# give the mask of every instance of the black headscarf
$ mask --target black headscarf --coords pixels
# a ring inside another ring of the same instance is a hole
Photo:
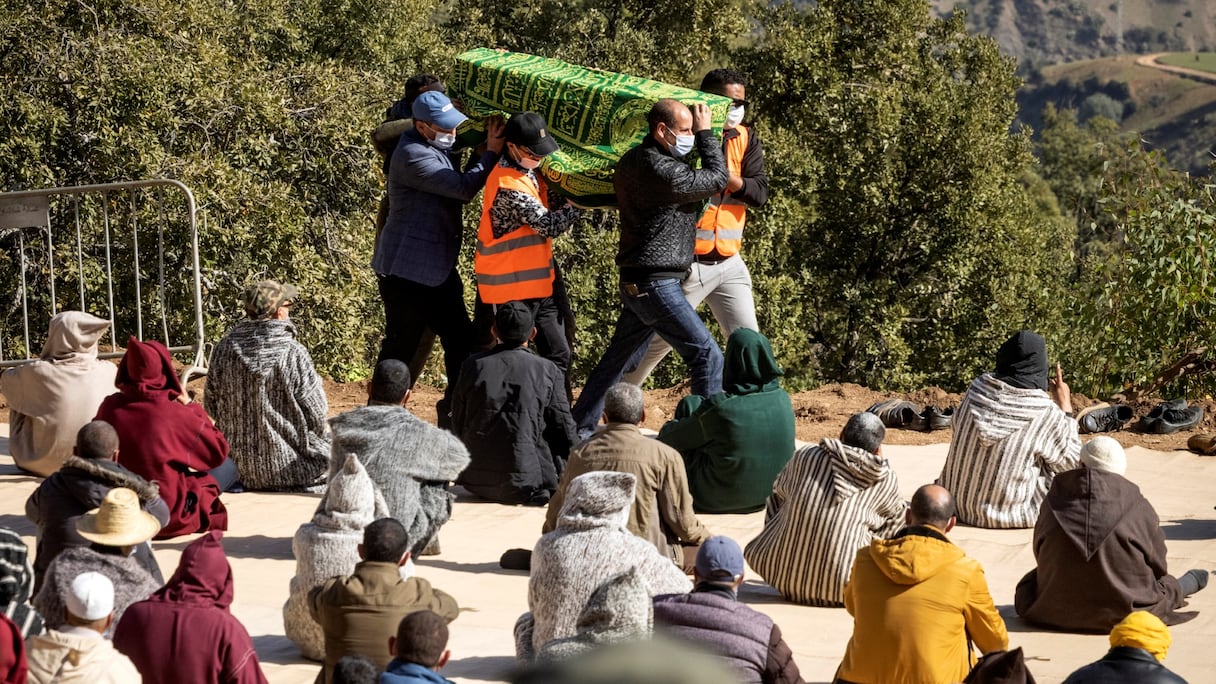
[[[996,378],[1012,386],[1024,389],[1038,389],[1046,391],[1048,387],[1048,359],[1045,339],[1035,332],[1023,330],[1016,333],[1000,346],[996,358]]]

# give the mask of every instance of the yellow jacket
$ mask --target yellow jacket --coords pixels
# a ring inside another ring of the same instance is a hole
[[[837,675],[840,680],[862,684],[935,684],[962,681],[974,663],[968,636],[983,653],[1008,648],[1006,626],[994,606],[981,565],[949,541],[940,530],[930,526],[905,527],[894,539],[873,541],[869,548],[858,552],[844,598],[846,610],[854,617],[854,631]]]

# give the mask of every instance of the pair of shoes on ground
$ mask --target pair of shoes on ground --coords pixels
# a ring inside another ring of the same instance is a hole
[[[1104,402],[1082,409],[1076,416],[1080,433],[1098,433],[1118,431],[1127,426],[1134,418],[1134,411],[1130,406],[1119,404],[1111,404]]]
[[[1185,400],[1180,398],[1163,403],[1154,408],[1151,412],[1137,422],[1136,427],[1141,432],[1156,434],[1169,434],[1196,426],[1203,418],[1203,407],[1198,405],[1189,406]]]
[[[954,407],[941,408],[934,406],[922,407],[914,402],[898,399],[891,399],[873,404],[867,411],[878,416],[886,427],[898,428],[929,432],[951,427]]]
[[[1197,434],[1191,436],[1188,440],[1187,447],[1191,450],[1203,455],[1216,455],[1216,434]]]

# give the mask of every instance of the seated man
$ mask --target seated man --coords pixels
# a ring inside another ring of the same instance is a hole
[[[972,640],[982,653],[1008,649],[1006,627],[993,602],[981,566],[945,537],[956,523],[954,503],[949,491],[937,485],[924,485],[915,492],[907,516],[907,526],[889,540],[877,540],[858,552],[849,583],[845,587],[845,608],[854,618],[853,632],[837,674],[837,682],[961,682],[975,663],[971,647]]]
[[[568,488],[554,531],[544,535],[533,550],[528,595],[529,612],[523,614],[515,624],[516,656],[522,662],[530,662],[544,645],[553,640],[576,636],[579,617],[591,594],[607,581],[635,567],[649,594],[687,592],[691,585],[680,568],[648,542],[632,534],[625,527],[628,511],[633,504],[636,479],[631,473],[591,472],[574,479]]]
[[[242,485],[247,489],[279,491],[321,491],[328,471],[330,446],[326,436],[327,403],[321,380],[306,349],[295,339],[296,329],[288,317],[292,301],[298,294],[296,287],[269,279],[247,287],[244,297],[245,320],[239,321],[215,347],[210,362],[204,399],[206,408],[230,442]]]
[[[1063,684],[1186,684],[1186,680],[1172,672],[1162,665],[1172,641],[1169,630],[1159,618],[1147,611],[1135,611],[1125,618],[1111,630],[1109,637],[1111,648],[1103,658],[1074,672],[1065,680]]]
[[[309,602],[311,615],[323,628],[325,644],[325,662],[322,670],[323,684],[332,684],[333,667],[345,655],[361,655],[371,658],[382,670],[391,661],[386,646],[404,615],[420,610],[433,610],[449,622],[457,617],[459,608],[452,597],[432,587],[428,581],[415,577],[402,579],[398,568],[409,560],[411,543],[402,524],[390,517],[372,522],[366,529],[358,552],[363,559],[350,576],[334,577],[310,593]]]
[[[723,373],[723,393],[709,399],[692,394],[679,403],[673,420],[664,425],[658,439],[678,450],[684,458],[695,509],[707,513],[748,513],[762,508],[772,491],[774,480],[793,454],[795,444],[793,408],[788,394],[781,388],[780,379],[783,372],[776,362],[768,340],[755,330],[739,328],[728,337]]]
[[[374,521],[388,516],[387,506],[356,455],[349,454],[341,470],[331,476],[326,490],[310,522],[302,524],[292,538],[292,554],[296,562],[296,571],[289,584],[289,596],[283,607],[283,618],[286,637],[298,646],[305,658],[321,661],[325,656],[324,632],[310,614],[309,597],[311,591],[333,577],[350,575],[360,560],[359,549],[366,528]]]
[[[572,451],[557,491],[548,507],[542,533],[548,533],[555,529],[566,491],[571,480],[587,472],[596,471],[626,472],[635,475],[638,483],[627,526],[630,532],[654,544],[657,549],[683,567],[691,567],[696,548],[711,536],[693,512],[684,465],[679,453],[670,447],[641,433],[638,427],[645,417],[643,392],[635,385],[619,382],[606,393],[603,418],[606,426]]]
[[[43,632],[43,618],[30,602],[34,587],[34,573],[28,557],[28,549],[21,536],[9,529],[0,527],[0,613],[12,621],[17,628],[22,640]]]
[[[605,582],[592,592],[579,614],[575,636],[549,640],[536,655],[537,662],[550,662],[570,659],[592,650],[601,649],[612,644],[647,640],[652,637],[654,623],[652,597],[647,587],[638,576],[637,567],[632,567],[624,573]]]
[[[39,529],[34,569],[36,585],[40,585],[47,568],[57,555],[66,548],[87,547],[90,543],[76,532],[76,523],[82,515],[98,508],[108,492],[115,487],[123,487],[133,490],[139,497],[142,509],[154,516],[162,526],[169,521],[169,509],[159,495],[158,487],[116,463],[119,455],[119,438],[113,427],[103,421],[91,421],[78,431],[74,456],[68,459],[58,471],[46,478],[26,501],[25,514]],[[149,572],[158,583],[164,580],[151,549],[145,543],[136,547],[133,555]]]
[[[421,610],[409,614],[400,620],[395,637],[390,637],[388,647],[393,658],[379,679],[380,684],[429,684],[449,682],[435,672],[444,666],[450,657],[450,652],[447,648],[449,633],[446,619],[429,610]]]
[[[858,549],[869,546],[874,539],[886,539],[903,526],[906,505],[899,493],[897,477],[881,454],[885,430],[880,417],[864,412],[851,417],[841,432],[840,440],[828,439],[799,450],[778,476],[768,503],[764,529],[746,546],[745,556],[752,569],[790,601],[817,606],[843,606],[844,592]]]
[[[113,391],[116,368],[112,363],[98,359],[98,342],[109,327],[109,321],[78,311],[63,311],[52,318],[44,347],[38,360],[0,372],[0,391],[8,402],[10,428],[9,451],[16,465],[24,470],[43,476],[52,474],[71,456],[77,430],[91,419],[104,398]]]
[[[1166,541],[1156,512],[1137,486],[1123,476],[1127,465],[1123,448],[1111,437],[1096,437],[1083,446],[1081,452],[1082,467],[1056,476],[1045,500],[1034,532],[1033,549],[1037,564],[1017,585],[1014,603],[1018,615],[1034,625],[1068,631],[1106,633],[1130,612],[1144,609],[1171,625],[1195,618],[1196,612],[1178,613],[1187,596],[1205,587],[1209,578],[1207,570],[1192,570],[1178,579],[1168,573]]]
[[[64,608],[69,602],[71,582],[83,572],[95,571],[105,575],[113,585],[113,604],[114,622],[118,621],[127,607],[155,592],[162,585],[133,556],[135,548],[146,543],[154,537],[160,525],[155,517],[141,510],[138,495],[130,489],[114,488],[107,493],[99,509],[81,516],[76,523],[76,532],[91,543],[90,547],[75,547],[64,550],[51,562],[34,601],[48,628],[57,629],[65,623]],[[112,637],[112,624],[106,631],[106,638]]]
[[[115,621],[115,589],[110,579],[99,572],[82,572],[65,585],[65,604],[57,620],[58,626],[44,635],[31,638],[29,642],[28,661],[30,681],[38,683],[67,682],[87,682],[91,684],[137,684],[141,682],[141,674],[127,657],[117,650],[104,635],[110,631]]]
[[[177,570],[166,585],[148,598],[129,606],[114,633],[114,646],[131,659],[148,684],[175,684],[179,682],[222,682],[234,684],[266,684],[251,638],[246,629],[229,609],[233,596],[233,574],[220,541],[221,532],[211,531],[192,542],[182,553]]]
[[[470,450],[471,462],[456,482],[477,496],[505,504],[546,505],[557,486],[558,478],[570,449],[577,440],[564,385],[563,373],[553,362],[533,354],[526,346],[535,333],[532,309],[520,302],[509,302],[496,307],[494,332],[499,344],[491,350],[471,357],[465,363],[452,394],[452,430]]]
[[[738,601],[737,592],[744,579],[744,557],[739,545],[728,537],[718,536],[706,541],[697,553],[694,576],[696,583],[691,593],[659,596],[654,599],[654,619],[657,632],[700,645],[715,653],[736,670],[740,683],[795,684],[804,681],[778,626],[767,616]]]
[[[939,483],[957,497],[959,520],[966,524],[988,528],[1026,528],[1034,526],[1040,506],[1055,474],[1077,468],[1080,445],[1077,423],[1071,416],[1071,393],[1058,368],[1049,390],[1047,349],[1043,337],[1024,329],[1011,337],[998,349],[995,374],[983,374],[972,382],[954,416],[952,437]]]
[[[393,359],[385,359],[377,364],[368,390],[369,404],[330,419],[332,430],[332,470],[338,470],[349,453],[356,456],[383,497],[391,516],[406,527],[408,537],[414,541],[413,555],[419,555],[450,517],[453,497],[447,487],[469,463],[468,452],[460,440],[451,433],[433,426],[414,416],[405,406],[410,397],[411,376],[406,363]]]
[[[112,425],[120,438],[119,464],[142,477],[158,484],[160,496],[169,508],[170,518],[157,537],[166,539],[207,530],[227,528],[227,512],[219,496],[233,481],[234,467],[228,456],[228,442],[215,427],[201,406],[185,397],[167,348],[158,341],[142,342],[132,336],[118,369],[116,384],[120,391],[106,398],[98,410],[97,418]]]

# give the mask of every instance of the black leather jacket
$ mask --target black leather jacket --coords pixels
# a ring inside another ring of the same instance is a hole
[[[1064,684],[1186,684],[1186,680],[1170,671],[1158,662],[1154,656],[1144,649],[1132,647],[1114,647],[1100,660],[1075,671],[1065,680]]]

